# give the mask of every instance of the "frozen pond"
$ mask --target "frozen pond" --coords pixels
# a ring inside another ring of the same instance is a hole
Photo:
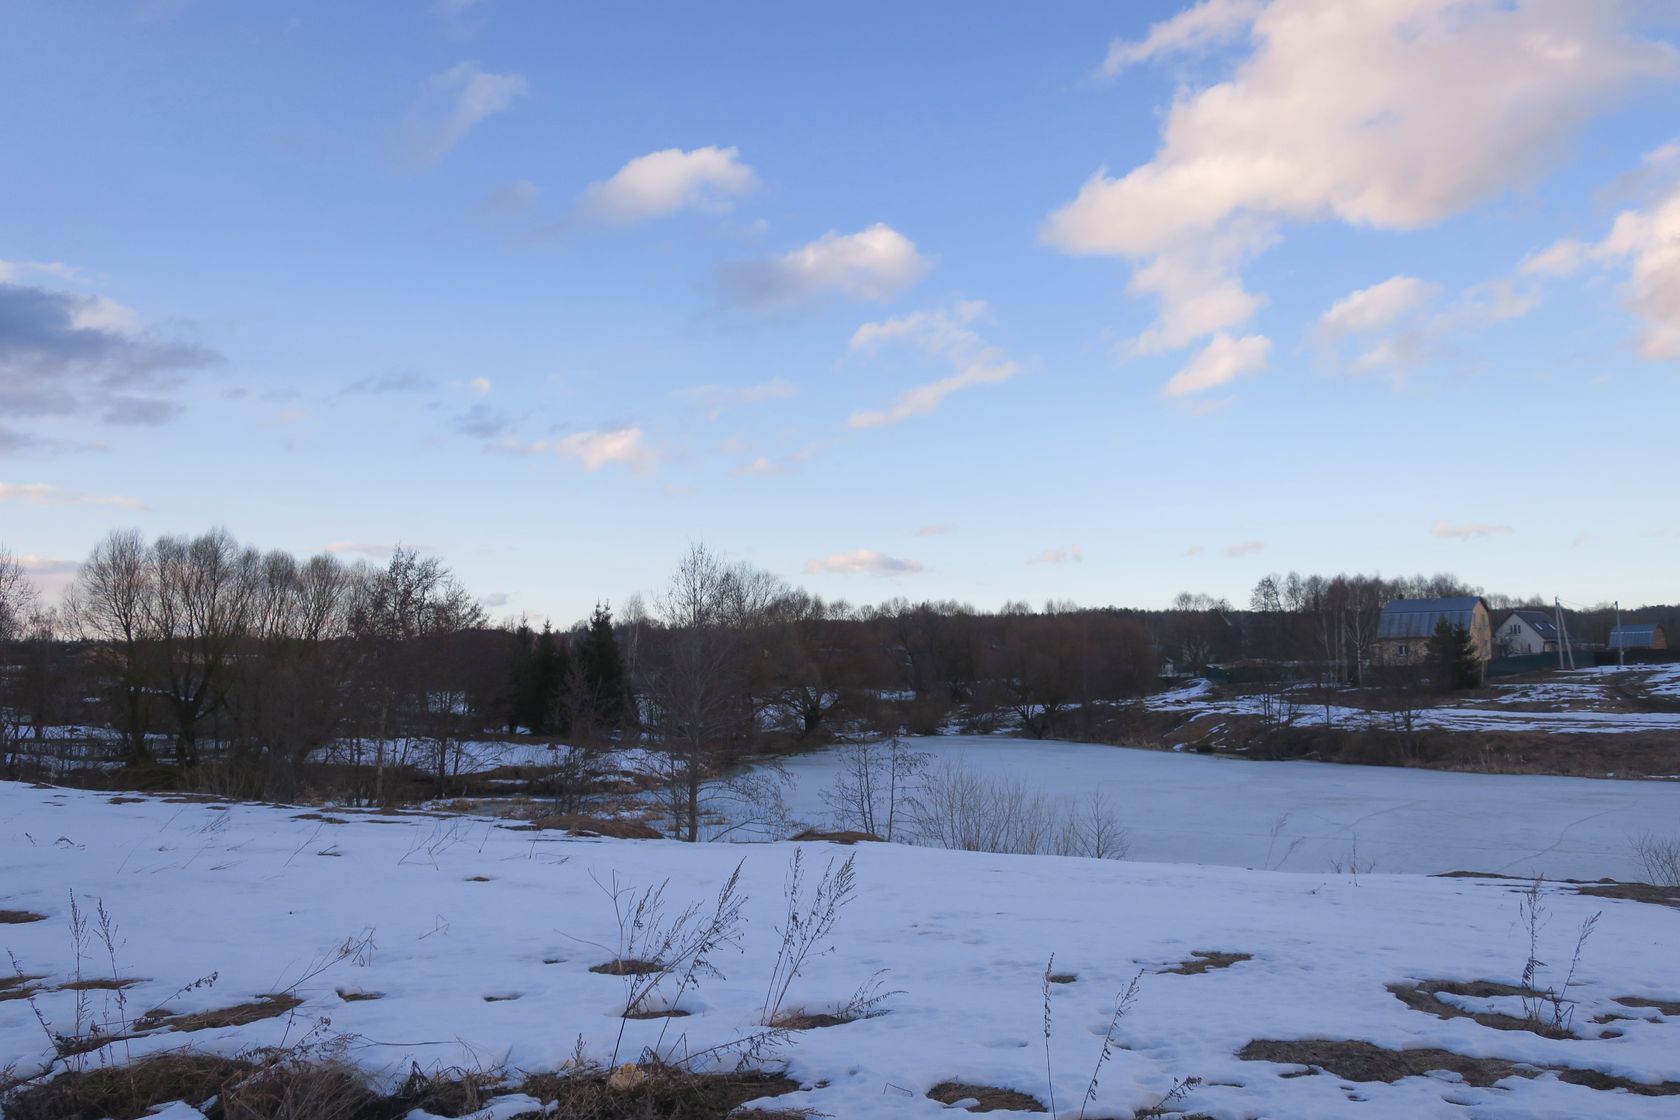
[[[1260,762],[1073,743],[992,737],[950,736],[904,740],[907,747],[931,755],[933,768],[957,761],[987,776],[1023,780],[1045,794],[1074,800],[1099,791],[1130,832],[1130,860],[1280,869],[1321,875],[1354,861],[1381,873],[1433,873],[1462,870],[1555,878],[1639,878],[1640,868],[1631,843],[1640,834],[1680,835],[1680,783],[1458,773],[1303,762]],[[842,748],[831,748],[787,761],[792,783],[784,793],[794,818],[825,825],[832,819],[821,793],[833,785]]]

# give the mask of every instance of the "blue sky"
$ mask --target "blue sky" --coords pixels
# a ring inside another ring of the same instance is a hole
[[[1680,408],[1680,19],[1668,6],[1533,0],[1217,0],[1129,4],[563,5],[520,0],[278,5],[64,1],[0,9],[0,537],[51,589],[111,526],[189,533],[219,524],[258,546],[379,558],[397,541],[438,551],[497,612],[573,621],[595,600],[657,590],[691,540],[855,603],[893,596],[1161,605],[1182,589],[1242,598],[1268,570],[1452,571],[1487,588],[1579,601],[1673,601],[1672,422]]]

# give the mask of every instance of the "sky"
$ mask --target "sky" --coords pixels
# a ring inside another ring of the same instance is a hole
[[[1119,3],[567,4],[519,0],[242,4],[194,0],[42,0],[0,6],[0,538],[50,594],[112,527],[187,534],[222,525],[248,544],[381,562],[399,542],[441,556],[498,617],[580,619],[594,602],[658,592],[691,542],[853,604],[894,597],[1160,606],[1185,589],[1242,601],[1268,571],[1454,572],[1475,586],[1584,604],[1677,600],[1673,452],[1680,402],[1680,11],[1666,3],[1560,0],[1224,0]]]

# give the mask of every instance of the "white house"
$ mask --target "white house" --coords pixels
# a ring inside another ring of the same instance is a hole
[[[1495,648],[1500,656],[1519,656],[1557,652],[1560,636],[1554,617],[1543,610],[1520,609],[1512,611],[1495,631]]]

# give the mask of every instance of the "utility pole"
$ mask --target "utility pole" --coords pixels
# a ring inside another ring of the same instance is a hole
[[[1564,636],[1563,621],[1561,611],[1561,605],[1558,599],[1554,596],[1554,616],[1559,638],[1557,646],[1558,660],[1558,667],[1560,671],[1564,668],[1564,653],[1566,641]]]
[[[1617,648],[1618,656],[1618,667],[1625,667],[1626,636],[1618,634]],[[1620,631],[1621,623],[1619,604],[1619,599],[1615,604],[1615,633]]]

